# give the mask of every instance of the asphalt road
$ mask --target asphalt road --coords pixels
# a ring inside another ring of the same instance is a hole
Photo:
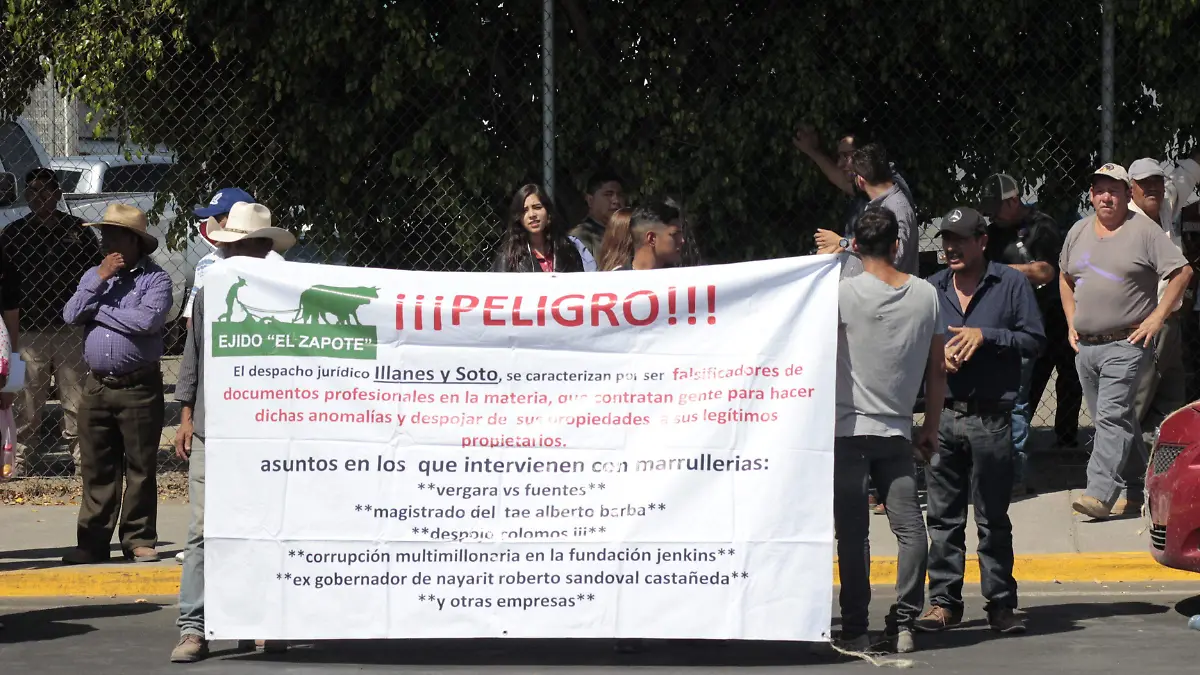
[[[694,643],[653,642],[639,655],[616,654],[609,641],[444,641],[342,642],[295,646],[284,657],[234,653],[231,643],[215,643],[215,657],[196,665],[171,665],[167,658],[176,638],[173,600],[159,598],[144,602],[113,600],[66,604],[42,600],[0,600],[0,619],[8,626],[0,632],[0,672],[11,673],[112,675],[191,672],[225,674],[390,672],[413,673],[608,673],[635,667],[696,675],[752,669],[753,674],[878,672],[873,665],[848,658],[814,655],[810,644]],[[1186,616],[1200,613],[1200,582],[1196,583],[1123,588],[1120,584],[1026,588],[1022,597],[1031,632],[1023,637],[997,637],[987,629],[979,602],[968,603],[968,625],[946,633],[920,637],[912,668],[942,674],[964,673],[1000,675],[1050,673],[1057,675],[1132,672],[1142,675],[1194,672],[1200,650],[1200,633],[1186,628]],[[887,603],[881,588],[871,618],[880,626]]]

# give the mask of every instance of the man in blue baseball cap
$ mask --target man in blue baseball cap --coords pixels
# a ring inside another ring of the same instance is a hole
[[[190,328],[193,304],[198,292],[203,285],[203,280],[209,266],[218,260],[223,259],[222,245],[210,237],[210,232],[223,228],[233,206],[238,203],[256,203],[254,197],[244,190],[236,187],[227,187],[217,191],[206,206],[196,208],[193,212],[197,217],[202,219],[199,226],[200,234],[214,250],[199,261],[195,270],[193,284],[182,313],[187,319]],[[271,251],[268,255],[268,259],[283,259],[278,253]]]

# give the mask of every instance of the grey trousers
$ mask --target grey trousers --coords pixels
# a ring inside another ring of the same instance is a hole
[[[1153,349],[1120,340],[1100,345],[1080,344],[1076,365],[1087,406],[1095,427],[1093,449],[1088,463],[1086,496],[1091,496],[1111,509],[1125,484],[1121,474],[1130,456],[1135,453],[1141,458],[1146,455],[1135,404],[1139,377],[1153,368]]]
[[[924,607],[924,586],[927,563],[926,532],[918,501],[916,469],[911,443],[903,437],[856,436],[835,438],[834,491],[834,518],[841,589],[839,597],[843,636],[855,637],[867,633],[871,593],[868,494],[868,478],[879,492],[879,501],[886,505],[886,513],[892,530],[898,541],[897,598],[886,619],[887,632],[894,633],[897,627],[912,627]]]
[[[1140,377],[1135,402],[1135,410],[1140,424],[1143,443],[1132,452],[1121,475],[1126,485],[1127,498],[1137,501],[1143,501],[1147,459],[1146,455],[1153,446],[1158,427],[1166,417],[1187,403],[1185,373],[1183,358],[1183,334],[1181,313],[1177,312],[1168,319],[1155,339],[1152,366]]]
[[[191,509],[191,517],[185,549],[185,554],[180,586],[179,609],[180,615],[177,622],[181,635],[194,635],[206,638],[204,627],[204,514],[205,492],[205,451],[203,439],[193,435],[192,451],[189,460],[189,498]]]

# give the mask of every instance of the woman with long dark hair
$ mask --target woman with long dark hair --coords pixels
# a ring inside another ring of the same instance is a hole
[[[596,261],[579,240],[567,234],[568,229],[555,210],[552,202],[538,184],[527,184],[517,191],[511,203],[506,232],[491,270],[499,272],[571,272],[596,271]]]
[[[626,207],[614,212],[610,218],[604,233],[599,253],[597,266],[599,271],[610,271],[617,270],[629,264],[633,257],[633,239],[630,229],[631,219],[634,209]]]

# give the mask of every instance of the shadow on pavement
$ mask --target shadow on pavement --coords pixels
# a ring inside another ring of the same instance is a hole
[[[1122,617],[1156,615],[1168,612],[1168,606],[1145,602],[1119,602],[1115,603],[1081,603],[1035,606],[1024,609],[1028,632],[1030,636],[1060,634],[1083,630],[1087,627],[1080,624],[1084,621]],[[986,620],[981,618],[968,621],[953,629],[944,632],[919,636],[918,648],[922,650],[940,648],[963,648],[995,640],[1020,640],[1020,637],[1005,637],[991,631]]]
[[[147,614],[160,610],[164,605],[148,603],[98,604],[41,609],[7,614],[2,617],[5,628],[0,631],[0,644],[45,641],[77,636],[93,632],[98,628],[83,622],[96,619]]]
[[[0,572],[45,569],[62,567],[67,568],[61,563],[61,558],[68,552],[74,549],[70,546],[60,547],[18,550],[8,551],[0,551]],[[181,549],[176,547],[175,542],[167,541],[160,541],[157,548],[162,560],[167,561],[174,557]],[[111,557],[109,562],[99,564],[132,564],[125,560],[119,544],[111,544],[110,549]],[[13,559],[5,561],[5,557]]]
[[[1175,605],[1175,611],[1185,617],[1191,618],[1191,616],[1200,615],[1200,595],[1182,600]]]
[[[374,665],[504,666],[595,666],[618,665],[659,666],[773,666],[827,664],[839,660],[832,655],[813,654],[813,643],[685,640],[643,640],[639,650],[633,653],[618,653],[613,640],[580,640],[472,639],[444,640],[428,640],[329,641],[293,644],[285,654],[248,654],[228,657],[225,661],[244,661],[315,664]],[[217,657],[236,654],[233,649],[214,652]]]

